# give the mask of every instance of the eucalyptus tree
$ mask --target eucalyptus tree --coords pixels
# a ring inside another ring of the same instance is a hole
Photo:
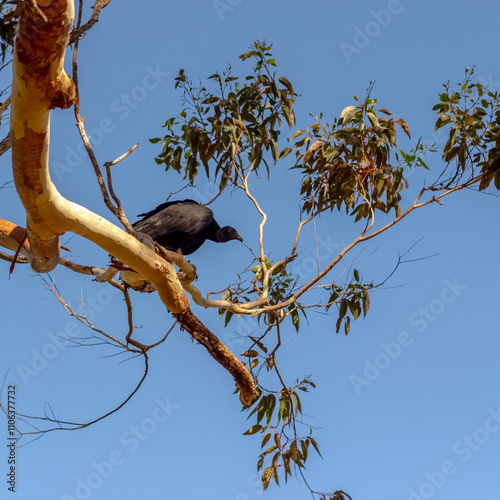
[[[163,343],[145,344],[132,321],[134,293],[156,292],[177,326],[189,333],[234,378],[242,405],[253,423],[245,434],[260,434],[262,451],[257,461],[265,489],[284,470],[286,480],[295,470],[302,474],[311,448],[319,454],[319,447],[302,417],[301,394],[315,387],[311,378],[298,375],[293,385],[282,376],[277,355],[282,345],[282,330],[288,323],[299,332],[301,320],[312,309],[336,316],[336,331],[349,334],[353,321],[369,313],[371,292],[380,285],[362,277],[349,259],[356,247],[388,231],[416,210],[428,205],[439,205],[446,196],[474,186],[481,190],[500,190],[500,97],[475,80],[473,71],[467,67],[463,81],[457,86],[446,84],[434,109],[437,113],[436,129],[446,127],[450,134],[442,152],[443,166],[414,198],[407,200],[408,173],[415,169],[428,169],[425,155],[434,151],[419,140],[406,152],[399,147],[401,134],[412,137],[408,123],[377,103],[371,86],[337,117],[325,119],[322,114],[297,129],[294,106],[298,97],[290,80],[279,74],[271,45],[257,40],[240,58],[249,65],[246,76],[235,75],[230,66],[209,76],[204,83],[195,84],[183,69],[174,80],[180,94],[181,112],[165,120],[164,135],[150,140],[159,147],[155,161],[171,175],[181,175],[191,187],[204,177],[218,186],[217,198],[237,189],[247,202],[240,210],[254,210],[259,218],[253,265],[228,279],[227,286],[215,296],[196,287],[197,268],[181,254],[137,237],[112,182],[112,167],[133,151],[134,147],[115,160],[99,165],[86,133],[78,92],[78,48],[83,34],[93,26],[110,0],[96,0],[91,18],[83,25],[81,2],[75,27],[72,0],[45,1],[44,5],[28,0],[10,9],[11,2],[3,2],[2,55],[8,58],[15,26],[18,30],[13,54],[11,95],[0,108],[3,113],[10,107],[10,131],[2,143],[2,153],[11,148],[14,185],[26,212],[26,224],[0,219],[0,244],[11,252],[1,252],[2,258],[13,264],[28,264],[36,273],[47,273],[59,266],[94,277],[104,287],[112,286],[122,293],[127,307],[128,332],[122,336],[101,330],[64,300],[56,288],[51,289],[67,312],[118,349],[144,357],[144,375],[122,404],[85,424],[62,423],[46,416],[43,434],[58,428],[73,430],[88,426],[116,412],[137,392],[148,373],[148,352]],[[110,212],[110,221],[62,196],[50,178],[48,160],[50,111],[55,108],[74,109],[77,127],[93,167],[102,197]],[[255,192],[256,182],[274,182],[275,165],[286,161],[298,176],[296,190],[302,200],[294,231],[281,237],[289,242],[289,252],[278,254],[266,238],[265,225],[270,220]],[[335,215],[349,218],[358,234],[305,281],[292,268],[303,242],[303,229],[317,219],[327,220]],[[257,318],[260,330],[248,335],[241,361],[196,315],[196,306],[217,309],[223,329],[236,317]],[[112,256],[112,263],[79,263],[61,257],[60,235],[67,233],[78,234]],[[64,70],[64,51],[69,43],[74,45],[71,78]],[[318,499],[347,499],[346,492],[320,493],[310,490]],[[348,269],[340,281],[338,269]],[[258,381],[266,377],[266,387]],[[25,436],[34,432],[19,430]]]

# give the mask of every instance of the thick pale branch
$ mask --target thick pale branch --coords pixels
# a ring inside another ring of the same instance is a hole
[[[31,251],[29,255],[32,268],[38,272],[50,272],[59,262],[59,235],[71,231],[90,240],[139,273],[154,284],[162,300],[171,312],[181,312],[189,303],[179,283],[173,266],[157,256],[138,241],[109,222],[86,209],[63,198],[51,181],[48,169],[49,125],[50,111],[55,106],[65,107],[71,104],[75,96],[73,84],[63,69],[64,53],[74,15],[72,1],[54,0],[41,7],[49,22],[45,23],[34,6],[28,2],[20,21],[13,63],[13,92],[11,116],[11,127],[13,146],[13,171],[16,188],[27,213],[27,233]]]
[[[13,176],[19,196],[27,212],[27,231],[32,251],[31,264],[34,270],[43,272],[54,268],[59,258],[59,236],[63,231],[55,231],[45,224],[49,220],[57,225],[64,218],[46,208],[50,204],[53,189],[48,170],[49,122],[50,110],[56,107],[67,107],[71,105],[75,96],[74,85],[63,69],[65,46],[73,20],[73,3],[66,0],[55,0],[39,5],[32,0],[24,2],[23,14],[20,18],[13,59],[13,74],[11,116],[11,129]]]
[[[268,301],[264,296],[254,301],[246,303],[236,303],[226,300],[204,298],[201,293],[200,290],[191,283],[183,285],[185,290],[191,295],[194,302],[198,305],[208,308],[208,307],[215,308],[223,308],[236,314],[253,315],[253,308],[262,306],[268,303]]]
[[[50,179],[48,164],[50,110],[56,107],[66,108],[72,105],[76,98],[75,86],[63,68],[65,51],[74,17],[73,0],[45,0],[37,3],[33,0],[26,0],[19,26],[14,53],[11,116],[12,157],[14,182],[19,196],[27,214],[26,232],[29,244],[28,255],[32,269],[37,272],[47,272],[55,268],[60,261],[60,249],[59,236],[68,231],[75,233],[94,243],[153,284],[166,308],[177,317],[182,326],[207,348],[212,356],[233,374],[241,393],[241,399],[245,404],[249,403],[255,392],[252,377],[241,362],[203,325],[189,309],[189,301],[177,277],[173,264],[156,255],[154,251],[108,221],[85,208],[62,197]]]
[[[22,263],[29,262],[30,248],[29,242],[27,238],[27,234],[26,229],[4,219],[0,219],[0,246],[16,252],[19,250],[19,254],[24,257],[16,261]],[[97,267],[79,264],[64,258],[60,256],[58,264],[78,273],[88,275],[95,276],[97,281],[104,282],[108,282],[117,288],[123,289],[123,285],[111,279],[117,274],[118,270],[113,268],[106,270]],[[12,261],[15,256],[9,256],[5,255],[6,260]]]

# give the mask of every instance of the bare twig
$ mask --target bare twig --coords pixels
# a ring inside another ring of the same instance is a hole
[[[11,148],[12,142],[10,131],[7,136],[0,142],[0,156],[1,156],[7,151]]]
[[[11,96],[9,95],[5,102],[3,102],[0,106],[0,124],[1,122],[3,113],[7,110],[11,103]]]
[[[93,325],[86,315],[82,306],[82,313],[76,312],[72,306],[64,300],[55,285],[54,280],[50,285],[45,278],[41,276],[41,278],[45,283],[51,292],[63,307],[67,314],[74,318],[89,329],[97,333],[111,342],[112,345],[137,353],[139,351],[132,350],[123,342]]]
[[[137,143],[133,146],[122,155],[113,161],[104,163],[105,169],[106,167],[108,189],[111,196],[115,202],[119,220],[130,234],[134,235],[135,233],[129,221],[125,214],[121,201],[117,196],[114,191],[112,181],[111,170],[111,166],[115,165],[124,159],[132,153],[140,144]]]
[[[35,430],[28,432],[24,432],[16,428],[20,436],[36,436],[40,437],[49,432],[58,431],[71,431],[86,428],[110,416],[118,411],[126,405],[138,391],[146,378],[149,371],[148,357],[146,353],[140,353],[144,358],[145,367],[143,375],[136,386],[123,402],[107,413],[87,423],[81,423],[66,421],[53,417],[46,416],[42,417],[33,416],[17,413],[18,419],[33,428]],[[37,421],[47,422],[56,426],[45,429],[38,429],[32,422]],[[0,407],[5,413],[7,410],[1,401],[3,385],[0,389]]]
[[[81,26],[77,26],[72,32],[70,36],[69,45],[74,43],[85,36],[86,32],[88,31],[98,22],[101,10],[109,4],[112,0],[96,0],[93,9],[93,13],[88,22]]]
[[[77,60],[79,44],[79,38],[76,38],[73,53],[72,66],[73,64],[73,81],[75,85],[76,93],[76,98],[74,104],[74,112],[78,129],[83,143],[94,170],[101,192],[106,207],[118,218],[125,228],[128,233],[134,235],[135,233],[124,212],[121,203],[112,190],[112,185],[110,181],[111,176],[109,166],[116,163],[133,151],[137,146],[132,148],[123,155],[112,162],[106,168],[108,172],[108,188],[106,186],[100,167],[85,130],[84,123],[84,118],[81,117],[80,110],[80,103],[78,83],[78,65]],[[76,31],[80,30],[83,0],[80,0],[78,14]],[[117,206],[113,205],[110,196],[111,191],[113,198],[117,202]]]

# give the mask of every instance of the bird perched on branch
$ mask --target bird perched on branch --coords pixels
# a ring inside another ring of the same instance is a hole
[[[149,236],[160,245],[169,250],[188,255],[196,251],[207,239],[219,243],[234,240],[244,241],[233,227],[227,226],[221,228],[214,218],[213,213],[210,209],[192,200],[187,199],[163,203],[151,211],[138,215],[144,218],[133,224],[134,229]]]

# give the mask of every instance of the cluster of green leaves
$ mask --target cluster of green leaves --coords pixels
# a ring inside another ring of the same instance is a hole
[[[314,383],[306,377],[294,386],[275,393],[264,394],[253,403],[253,407],[248,417],[255,415],[257,422],[243,434],[249,435],[259,433],[263,434],[261,447],[264,451],[260,454],[257,467],[262,473],[262,480],[263,488],[267,489],[272,479],[279,485],[279,470],[282,466],[285,473],[285,483],[292,472],[292,466],[303,468],[308,457],[309,445],[313,447],[320,456],[318,445],[312,436],[298,437],[296,430],[297,418],[302,415],[302,407],[298,391],[308,392],[309,387],[315,387]],[[266,460],[270,460],[270,464],[264,468]]]
[[[283,157],[295,150],[296,162],[294,168],[300,169],[303,175],[301,191],[304,200],[303,211],[309,214],[315,214],[323,211],[345,208],[347,214],[354,215],[356,221],[370,217],[372,208],[387,213],[393,208],[398,216],[400,210],[401,191],[409,185],[403,175],[403,166],[398,164],[394,165],[390,163],[391,150],[397,150],[396,135],[397,124],[410,138],[410,133],[407,123],[402,119],[396,119],[388,109],[380,109],[378,116],[374,107],[377,101],[370,97],[370,87],[364,100],[354,97],[358,105],[346,107],[331,127],[328,123],[322,124],[322,114],[317,118],[314,124],[306,129],[296,131],[291,138],[293,145],[284,150]]]
[[[279,265],[270,272],[267,278],[267,298],[270,306],[282,303],[291,297],[295,292],[300,279],[288,272],[285,265]],[[261,263],[254,265],[251,269],[253,278],[248,286],[243,286],[242,280],[231,286],[221,297],[224,300],[228,300],[234,303],[246,303],[256,299],[255,294],[260,298],[264,292],[264,271]],[[299,303],[295,302],[288,306],[288,313],[297,332],[299,331],[300,321],[299,310],[306,317],[304,309]],[[227,326],[234,314],[234,313],[223,308],[219,308],[219,317],[225,316],[225,326]],[[262,313],[256,317],[259,319],[264,316],[268,325],[274,324],[276,320],[276,315],[273,311],[268,314]],[[264,258],[264,265],[267,270],[271,270],[273,265],[267,256]],[[241,275],[237,276],[241,280]]]
[[[242,80],[232,75],[230,66],[223,74],[215,73],[208,78],[216,86],[213,91],[203,86],[194,86],[182,69],[176,79],[176,88],[182,89],[185,108],[178,117],[169,118],[164,126],[168,131],[163,139],[157,138],[149,140],[154,143],[162,142],[162,151],[156,159],[157,163],[181,173],[192,183],[202,164],[208,177],[220,178],[220,189],[224,188],[229,180],[238,181],[238,176],[251,166],[256,173],[263,162],[269,175],[269,166],[265,157],[266,152],[270,153],[275,163],[279,158],[278,136],[284,121],[291,128],[295,121],[293,106],[295,94],[291,84],[286,78],[278,77],[270,70],[276,63],[270,52],[271,46],[263,42],[255,42],[251,50],[240,56],[241,60],[252,59],[257,60],[253,73]],[[210,166],[212,160],[216,170],[211,171]]]
[[[16,28],[18,23],[13,14],[16,6],[19,0],[0,0],[0,55],[2,64],[4,64],[6,57],[12,53]]]
[[[449,138],[443,149],[443,158],[449,165],[456,162],[456,166],[447,183],[459,182],[467,172],[472,178],[480,173],[482,177],[479,186],[479,190],[485,190],[493,181],[496,188],[500,190],[500,94],[487,89],[479,82],[473,80],[474,69],[466,68],[464,80],[461,84],[452,86],[448,83],[444,85],[445,91],[439,95],[439,102],[432,108],[440,115],[436,122],[435,131],[450,124]]]
[[[276,267],[269,275],[267,281],[269,305],[275,305],[283,302],[290,298],[295,292],[300,279],[288,272],[284,265]],[[253,288],[261,295],[263,291],[263,270],[261,264],[257,264],[250,269],[254,274],[254,279],[252,280]],[[291,317],[294,326],[297,332],[299,331],[300,321],[299,310],[306,317],[304,310],[299,303],[295,302],[288,307],[288,311]],[[265,256],[265,265],[268,271],[271,269],[272,265],[269,259]]]
[[[336,325],[336,333],[339,333],[343,321],[344,323],[344,331],[346,336],[350,331],[351,318],[348,313],[350,312],[354,320],[358,319],[361,315],[366,316],[370,306],[369,290],[373,288],[373,284],[363,284],[360,279],[359,271],[354,268],[353,275],[355,279],[344,288],[334,284],[323,287],[331,293],[325,308],[327,312],[333,304],[338,304],[339,313]]]
[[[293,278],[286,270],[283,266],[279,266],[270,273],[268,279],[268,285],[269,289],[268,296],[270,305],[272,305],[280,303],[287,299],[291,294],[297,281],[297,278]],[[254,283],[258,284],[259,293],[262,293],[263,269],[260,263],[251,268],[251,271],[255,274]],[[272,266],[271,262],[266,255],[264,260],[264,264],[267,270],[270,270]]]

